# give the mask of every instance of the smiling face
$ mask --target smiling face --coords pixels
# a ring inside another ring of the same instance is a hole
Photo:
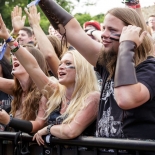
[[[17,40],[18,39],[20,45],[22,45],[26,44],[31,41],[34,41],[33,35],[32,37],[28,36],[27,32],[23,30],[20,30],[18,34]]]
[[[125,26],[123,22],[119,19],[112,15],[108,13],[105,17],[103,25],[103,32],[101,38],[102,36],[102,42],[105,47],[105,52],[112,51],[118,52],[119,42],[120,41],[111,40],[110,37],[113,37],[113,34],[121,34],[123,27]]]
[[[154,32],[155,30],[155,17],[149,17],[148,21],[148,25]]]
[[[74,88],[75,83],[76,71],[74,67],[75,67],[72,54],[68,53],[66,53],[62,58],[60,62],[60,64],[58,70],[58,75],[59,83],[66,86],[67,87],[73,86]]]

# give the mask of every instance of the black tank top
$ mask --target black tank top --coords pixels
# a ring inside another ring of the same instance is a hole
[[[48,118],[47,121],[48,125],[51,124],[57,125],[62,123],[64,119],[66,119],[67,115],[65,118],[60,117],[62,115],[60,113],[61,105],[52,112],[51,113]],[[90,124],[83,132],[82,135],[85,136],[94,136],[95,135],[96,125],[96,120]]]

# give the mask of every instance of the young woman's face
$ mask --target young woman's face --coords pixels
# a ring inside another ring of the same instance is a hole
[[[62,58],[60,62],[60,64],[58,70],[58,75],[59,83],[66,86],[67,87],[73,86],[75,85],[75,81],[76,73],[75,67],[72,54],[68,53],[66,53]]]
[[[15,55],[10,56],[12,57],[12,62],[13,66],[12,73],[16,78],[18,75],[22,75],[27,73],[28,74],[25,69],[20,63],[16,57]]]

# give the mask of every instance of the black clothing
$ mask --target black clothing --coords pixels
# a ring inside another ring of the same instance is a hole
[[[13,99],[13,97],[1,91],[0,92],[0,104],[3,110],[4,109],[8,114],[10,112],[11,108],[11,103]]]
[[[155,135],[153,131],[155,130],[155,58],[151,57],[148,57],[148,59],[140,64],[135,68],[136,70],[137,81],[145,85],[148,89],[150,93],[150,100],[138,107],[128,110],[123,110],[119,108],[115,100],[114,95],[114,81],[113,79],[106,81],[104,89],[101,98],[97,125],[96,136],[99,137],[108,137],[119,138],[123,138],[150,139],[155,139]],[[103,78],[106,71],[105,68],[97,64],[96,70],[100,73]]]
[[[61,109],[60,106],[52,112],[49,116],[47,120],[48,125],[51,124],[58,125],[56,124],[61,124],[63,121],[67,116],[64,118],[61,117],[60,110]],[[95,121],[83,131],[82,135],[89,136],[94,136],[95,132],[96,121]]]

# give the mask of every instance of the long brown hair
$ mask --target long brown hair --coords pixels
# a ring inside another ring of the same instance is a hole
[[[110,10],[109,10],[106,15],[109,14],[110,14],[121,20],[124,24],[126,26],[130,25],[134,25],[142,28],[140,35],[143,31],[147,31],[146,28],[145,23],[141,20],[139,15],[138,14],[134,9],[126,8],[114,8]],[[148,56],[154,56],[153,51],[153,44],[150,38],[150,35],[146,35],[141,45],[136,49],[134,58],[135,66],[136,66],[147,59]],[[106,65],[108,72],[110,73],[109,78],[113,77],[115,72],[116,63],[117,59],[117,53],[115,56],[114,53],[111,53],[113,57],[109,61]],[[107,54],[105,58],[104,55],[104,51],[101,51],[101,53],[99,59],[99,63],[103,64],[103,59],[108,59],[106,58],[107,56],[110,57]]]
[[[11,112],[9,113],[13,114],[14,117],[16,113],[16,111],[21,107],[21,103],[22,105],[22,110],[21,108],[22,118],[24,120],[35,120],[38,110],[39,106],[39,102],[41,98],[42,94],[39,91],[34,82],[33,82],[30,77],[30,82],[29,87],[27,91],[27,95],[24,102],[22,103],[21,102],[21,98],[23,91],[21,86],[17,78],[14,77],[15,84],[14,87],[14,98],[11,104]],[[44,57],[40,51],[38,49],[31,45],[25,45],[25,46],[30,53],[35,57],[40,67],[43,71],[44,73],[48,73],[47,72],[46,62]]]

